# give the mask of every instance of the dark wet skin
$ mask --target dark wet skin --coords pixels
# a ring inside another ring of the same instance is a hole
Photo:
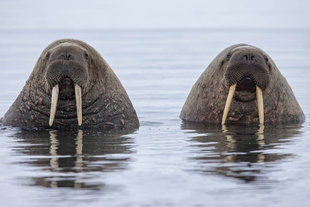
[[[236,87],[225,124],[259,124],[257,97],[256,90],[261,90],[263,102],[263,112],[265,117],[264,124],[285,123],[299,123],[304,122],[305,117],[289,85],[272,60],[265,52],[258,48],[247,44],[237,44],[229,47],[224,50],[211,62],[206,70],[201,75],[192,88],[182,109],[180,116],[183,121],[200,122],[211,124],[221,124],[226,101],[231,87],[236,83]]]
[[[34,69],[22,91],[3,118],[3,125],[20,127],[27,129],[40,128],[68,130],[85,129],[116,130],[130,130],[139,128],[139,122],[136,113],[126,92],[119,80],[110,67],[95,49],[82,41],[70,39],[56,40],[43,51],[34,68]],[[52,90],[57,84],[59,87],[59,93],[56,111],[52,125],[49,124],[51,107],[51,100]],[[75,92],[75,86],[81,87],[82,111],[82,124],[78,126],[76,101]]]

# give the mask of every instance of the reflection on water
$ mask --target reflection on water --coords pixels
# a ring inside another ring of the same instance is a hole
[[[195,147],[196,156],[190,158],[199,162],[197,170],[206,173],[215,173],[227,177],[231,177],[240,179],[246,182],[256,181],[258,177],[262,177],[264,174],[264,170],[271,166],[268,163],[276,162],[282,159],[293,155],[284,153],[280,153],[275,150],[279,147],[279,145],[291,141],[287,138],[300,134],[301,125],[291,125],[272,127],[259,126],[255,127],[233,125],[220,127],[218,126],[206,126],[202,124],[192,123],[182,123],[182,129],[191,129],[190,133],[195,134],[190,140],[192,147]]]
[[[85,135],[81,129],[77,133],[61,132],[55,130],[51,131],[21,131],[16,136],[23,145],[15,150],[27,154],[27,160],[22,162],[22,164],[29,164],[38,168],[37,173],[33,173],[32,181],[32,185],[35,185],[54,188],[59,187],[84,188],[98,189],[105,184],[100,180],[96,179],[96,175],[100,172],[106,173],[117,170],[120,171],[126,169],[128,162],[130,162],[130,154],[133,152],[131,148],[133,143],[132,139],[127,136],[115,135]]]

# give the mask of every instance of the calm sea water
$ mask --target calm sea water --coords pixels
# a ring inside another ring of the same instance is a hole
[[[310,30],[218,30],[74,30],[0,30],[0,116],[3,116],[22,88],[42,50],[51,42],[60,38],[76,38],[87,42],[99,51],[111,66],[120,79],[127,91],[139,116],[141,127],[135,133],[123,135],[90,135],[85,132],[66,133],[57,131],[41,132],[27,132],[12,128],[0,128],[0,193],[1,203],[5,206],[103,206],[189,206],[310,206],[310,126],[308,122],[310,110],[309,88],[310,84]],[[257,127],[229,127],[225,130],[184,124],[178,117],[190,89],[199,76],[216,55],[227,46],[236,43],[248,43],[260,47],[272,57],[290,84],[306,115],[306,121],[303,125],[266,126],[264,133],[259,133]]]

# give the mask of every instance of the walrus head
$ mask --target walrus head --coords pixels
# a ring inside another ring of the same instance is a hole
[[[61,39],[55,41],[46,47],[40,56],[34,68],[23,89],[3,118],[3,124],[13,126],[29,129],[36,128],[49,128],[65,130],[88,129],[102,129],[110,131],[129,130],[135,129],[139,127],[139,123],[137,115],[127,94],[121,83],[113,71],[108,64],[95,49],[83,41],[71,39]]]
[[[46,57],[47,64],[46,65],[46,71],[45,75],[47,86],[48,91],[52,91],[51,96],[51,104],[49,124],[51,127],[55,117],[58,99],[64,100],[73,99],[75,98],[78,123],[79,127],[82,123],[82,88],[84,89],[87,84],[88,76],[88,61],[89,57],[87,51],[83,48],[77,45],[69,44],[65,42],[65,43],[57,45],[57,47],[53,48],[47,52]]]
[[[227,86],[231,87],[232,85],[236,84],[236,93],[234,97],[240,101],[254,101],[255,97],[256,86],[262,90],[266,89],[269,83],[269,77],[270,65],[268,61],[268,57],[263,54],[257,50],[251,47],[247,46],[242,46],[233,49],[226,57],[227,64],[225,66],[225,78]]]
[[[268,57],[258,50],[257,49],[247,45],[248,46],[240,46],[233,49],[227,54],[226,59],[226,64],[224,68],[225,72],[225,79],[226,85],[230,88],[223,114],[222,120],[222,124],[226,124],[225,123],[232,99],[233,97],[236,101],[243,102],[248,102],[253,101],[257,98],[259,116],[259,120],[260,124],[264,124],[264,113],[263,98],[262,96],[263,92],[267,87],[269,83],[269,78],[270,74],[271,66],[268,61]]]
[[[228,123],[249,124],[284,123],[293,122],[295,123],[304,121],[304,115],[289,85],[272,60],[264,51],[256,47],[246,44],[237,44],[229,47],[224,50],[211,62],[206,70],[201,75],[193,87],[181,111],[180,118],[186,121],[202,122],[210,124],[224,124]]]

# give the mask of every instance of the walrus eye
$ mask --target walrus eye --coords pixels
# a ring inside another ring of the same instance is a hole
[[[271,70],[271,65],[269,61],[269,58],[266,56],[264,56],[264,59],[269,69],[270,72]]]
[[[48,60],[50,55],[48,52],[46,55],[46,60]]]
[[[84,53],[86,59],[87,61],[89,57],[87,53],[85,51],[85,55]]]
[[[231,53],[228,53],[226,57],[227,62],[230,58],[231,56]]]

